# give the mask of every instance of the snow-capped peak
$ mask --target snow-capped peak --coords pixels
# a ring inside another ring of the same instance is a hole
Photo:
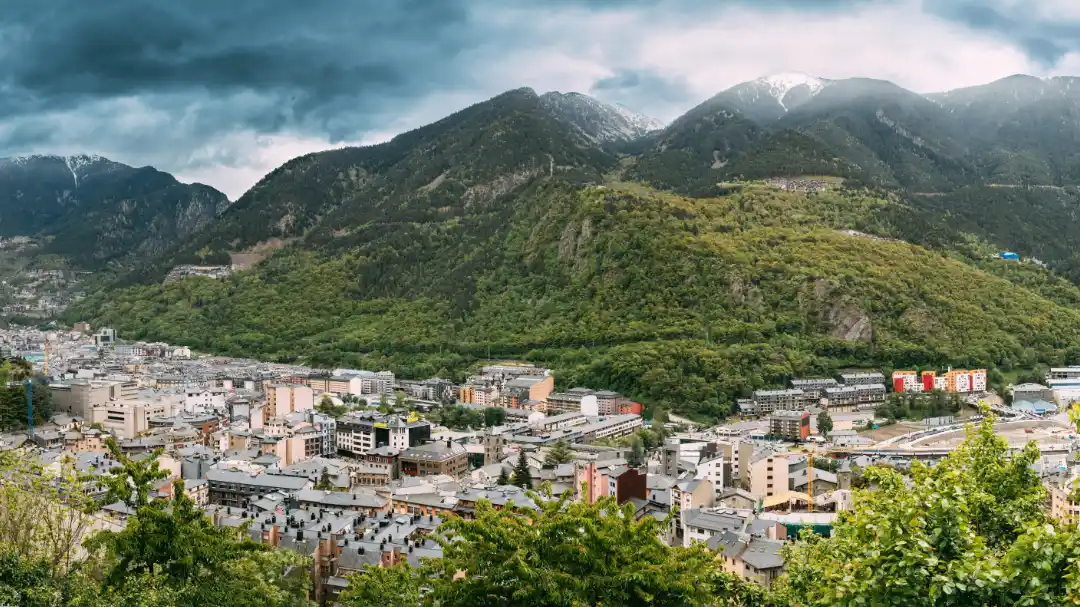
[[[617,103],[610,105],[613,109],[633,126],[646,132],[649,132],[663,129],[665,125],[663,122],[638,113]]]
[[[789,109],[784,105],[784,98],[794,89],[803,86],[808,87],[811,97],[817,94],[827,86],[827,81],[802,73],[790,72],[766,76],[755,80],[754,84],[762,86],[785,110]]]
[[[53,154],[31,154],[0,158],[0,166],[6,166],[23,167],[40,161],[63,162],[73,178],[74,187],[78,189],[80,179],[86,176],[89,169],[96,173],[113,171],[120,166],[104,157],[96,154],[57,155]]]

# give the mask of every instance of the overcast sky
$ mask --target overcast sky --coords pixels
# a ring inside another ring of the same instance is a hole
[[[739,82],[777,72],[800,71],[827,78],[861,76],[887,79],[922,93],[987,82],[1010,74],[1080,75],[1080,0],[319,0],[44,0],[40,2],[0,1],[0,156],[33,153],[98,153],[135,166],[152,165],[186,180],[211,184],[235,199],[263,175],[295,155],[342,145],[379,142],[513,87],[584,92],[668,121],[708,97]]]

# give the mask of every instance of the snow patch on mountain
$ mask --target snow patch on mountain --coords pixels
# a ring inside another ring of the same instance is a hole
[[[573,92],[566,94],[552,91],[544,94],[540,97],[552,111],[571,124],[588,140],[594,143],[630,140],[663,128],[664,124],[621,106],[607,104],[587,95]]]
[[[613,104],[610,107],[637,129],[647,132],[657,131],[662,129],[667,125],[660,121],[641,114],[619,104]]]
[[[0,168],[33,169],[34,165],[45,163],[63,163],[72,176],[75,189],[79,187],[81,181],[89,174],[99,174],[112,172],[124,166],[97,154],[81,154],[65,156],[53,154],[29,154],[0,158]]]
[[[804,86],[808,88],[811,98],[821,92],[828,85],[827,81],[806,74],[790,72],[767,76],[754,80],[754,84],[762,88],[771,96],[787,111],[788,109],[784,103],[786,96],[794,89]]]

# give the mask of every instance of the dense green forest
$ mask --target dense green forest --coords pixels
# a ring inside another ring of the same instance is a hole
[[[333,257],[288,247],[253,270],[222,281],[191,279],[100,294],[79,304],[73,315],[116,327],[125,337],[160,339],[211,351],[327,366],[388,367],[405,376],[460,375],[475,361],[493,358],[525,358],[554,368],[560,383],[607,387],[681,413],[709,417],[723,416],[736,396],[799,375],[828,373],[843,367],[998,366],[1004,369],[1080,361],[1080,290],[1038,268],[979,258],[986,246],[976,239],[948,254],[884,238],[907,230],[903,219],[919,215],[898,197],[863,189],[838,187],[819,193],[792,193],[749,182],[722,197],[687,198],[621,182],[587,188],[545,179],[496,211],[480,217],[486,232],[462,220],[397,224],[400,230]]]

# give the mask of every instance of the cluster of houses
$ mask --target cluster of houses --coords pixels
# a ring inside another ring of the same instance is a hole
[[[549,370],[526,364],[503,364],[482,367],[480,374],[469,378],[458,390],[458,401],[462,403],[530,410],[554,414],[580,411],[594,415],[643,414],[643,405],[611,391],[599,391],[586,388],[574,388],[562,393],[554,393],[554,379]]]
[[[644,428],[640,405],[615,393],[578,388],[556,393],[550,370],[522,364],[490,365],[460,386],[445,380],[402,381],[391,373],[349,369],[321,370],[238,359],[197,357],[165,344],[121,343],[109,329],[51,336],[0,334],[0,342],[33,349],[40,338],[54,345],[49,393],[57,413],[51,421],[23,434],[0,435],[0,449],[30,448],[48,470],[73,467],[88,476],[87,492],[105,499],[101,476],[117,465],[106,444],[112,438],[130,458],[156,457],[169,476],[156,486],[159,497],[169,497],[180,485],[217,525],[244,524],[254,540],[313,557],[314,600],[331,603],[347,586],[350,572],[441,556],[432,536],[449,516],[470,517],[479,501],[532,508],[547,495],[571,494],[572,499],[591,502],[606,496],[633,507],[635,517],[674,518],[663,530],[663,540],[674,545],[707,544],[725,569],[768,587],[784,568],[782,546],[806,526],[827,535],[837,512],[851,508],[852,463],[872,463],[855,458],[821,470],[796,444],[809,436],[811,406],[848,416],[871,410],[885,399],[885,379],[878,373],[848,373],[836,379],[796,379],[789,390],[757,391],[743,409],[769,418],[758,425],[734,425],[703,432],[678,431],[644,459],[617,441]],[[423,418],[424,412],[447,402],[475,408],[503,407],[506,418],[496,426],[455,431]],[[535,494],[502,483],[522,457],[526,460]],[[133,515],[123,504],[102,504],[104,513],[118,526]],[[549,456],[557,446],[567,446],[570,456],[553,462]]]

